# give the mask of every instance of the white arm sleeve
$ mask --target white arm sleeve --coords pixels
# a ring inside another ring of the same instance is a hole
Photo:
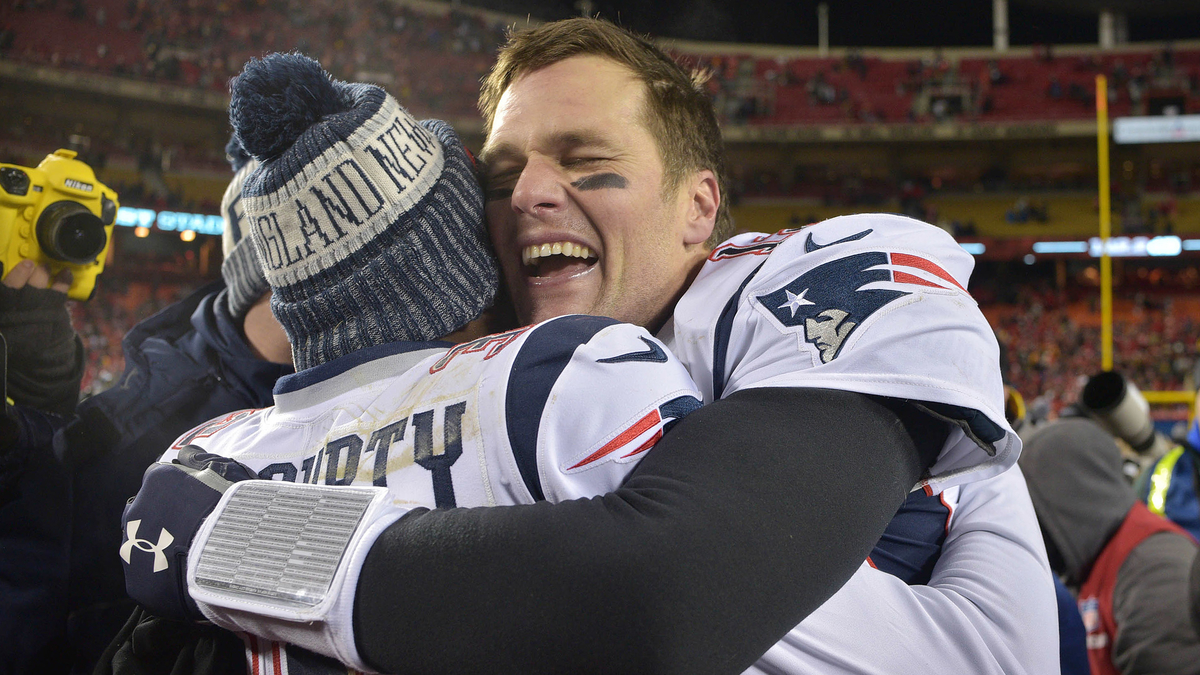
[[[1008,675],[1057,673],[1059,666],[1057,613],[1053,583],[1040,533],[1022,474],[1016,466],[997,477],[963,486],[959,503],[941,556],[928,586],[910,586],[893,576],[864,565],[841,590],[764,655],[750,673],[807,673],[873,675],[960,673]]]

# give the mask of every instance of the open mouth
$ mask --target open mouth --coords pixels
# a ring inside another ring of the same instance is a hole
[[[531,277],[542,278],[565,275],[572,276],[587,270],[597,262],[598,258],[588,247],[564,241],[528,246],[522,250],[522,260],[526,273]]]

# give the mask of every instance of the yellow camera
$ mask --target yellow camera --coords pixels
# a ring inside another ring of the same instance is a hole
[[[52,277],[64,269],[70,269],[74,279],[67,295],[72,299],[87,300],[94,294],[96,276],[102,273],[119,204],[117,194],[96,179],[92,167],[75,158],[77,152],[60,149],[45,158],[36,168],[0,163],[0,278],[4,278],[21,260],[32,260],[49,268]]]

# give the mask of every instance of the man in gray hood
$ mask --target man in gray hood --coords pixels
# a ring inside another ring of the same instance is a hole
[[[1090,420],[1069,417],[1038,429],[1029,437],[1019,460],[1045,538],[1051,566],[1076,593],[1086,629],[1089,660],[1093,674],[1194,673],[1200,660],[1200,641],[1189,620],[1188,588],[1190,570],[1198,545],[1184,530],[1149,511],[1135,496],[1122,471],[1120,452],[1111,435]]]

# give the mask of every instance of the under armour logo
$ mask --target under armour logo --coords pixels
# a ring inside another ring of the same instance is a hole
[[[135,547],[141,551],[154,554],[153,574],[165,570],[168,566],[168,561],[163,551],[174,541],[174,537],[165,528],[161,529],[157,544],[152,544],[149,540],[136,538],[141,519],[137,520],[132,520],[127,523],[127,540],[120,546],[120,555],[126,564],[130,563],[131,550]]]

